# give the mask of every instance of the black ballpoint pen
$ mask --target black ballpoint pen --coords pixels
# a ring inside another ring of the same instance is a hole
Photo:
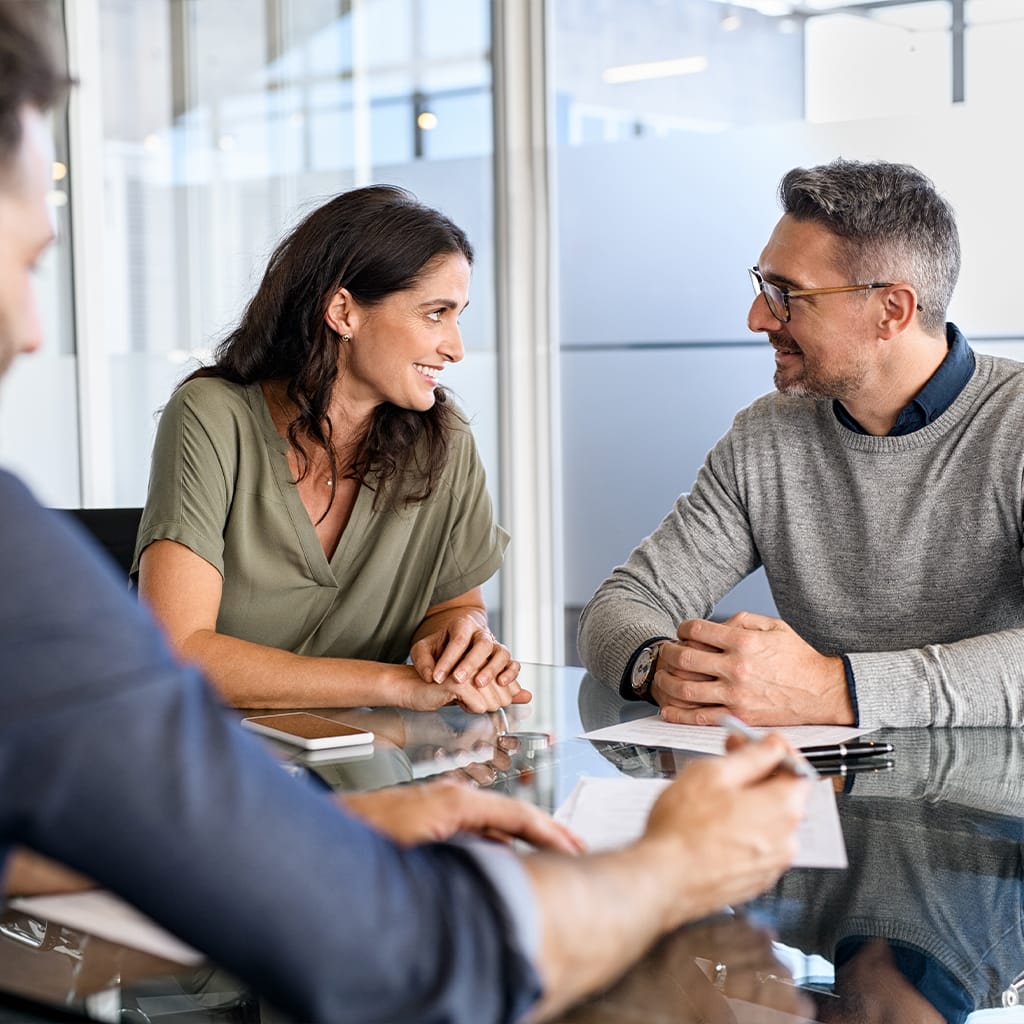
[[[814,766],[820,777],[843,776],[864,773],[876,773],[892,771],[896,765],[892,758],[878,758],[877,760],[863,759],[850,761],[814,762]]]
[[[813,746],[801,748],[801,752],[805,758],[813,763],[826,760],[831,761],[841,761],[862,758],[880,756],[893,753],[893,746],[889,743],[883,743],[866,741],[820,746]]]

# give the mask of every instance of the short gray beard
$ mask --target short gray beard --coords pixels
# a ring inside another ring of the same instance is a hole
[[[805,356],[804,373],[800,378],[787,384],[782,383],[782,372],[776,369],[773,380],[775,387],[780,393],[796,397],[804,397],[814,399],[834,399],[843,400],[856,395],[867,377],[867,370],[863,365],[859,365],[840,375],[823,376],[812,371],[808,372]]]

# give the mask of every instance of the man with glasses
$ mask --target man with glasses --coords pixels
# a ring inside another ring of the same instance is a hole
[[[708,456],[695,484],[658,527],[602,585],[582,614],[579,643],[585,665],[629,699],[648,699],[673,723],[710,724],[726,711],[758,724],[1019,725],[1024,719],[1024,587],[1022,581],[1024,482],[1024,364],[972,352],[963,334],[944,319],[960,267],[960,248],[953,211],[927,178],[909,165],[839,161],[786,174],[778,190],[784,212],[750,275],[755,295],[747,326],[764,334],[775,351],[775,391],[744,409]],[[763,564],[780,618],[742,612],[723,623],[707,620],[719,599]]]
[[[808,784],[778,770],[790,749],[778,736],[689,770],[655,804],[644,837],[623,850],[579,859],[579,842],[538,809],[495,793],[440,782],[348,796],[342,802],[287,774],[218,702],[198,671],[177,661],[148,613],[62,515],[42,509],[12,474],[0,472],[0,866],[10,886],[40,864],[8,856],[19,843],[104,883],[302,1021],[512,1021],[547,1018],[575,999],[608,983],[672,927],[767,888],[792,860]],[[43,335],[30,277],[54,235],[50,205],[52,139],[43,112],[59,98],[65,84],[39,18],[50,4],[0,0],[0,375],[17,354],[38,349]],[[477,832],[526,840],[548,851],[521,858],[500,843],[437,841]]]

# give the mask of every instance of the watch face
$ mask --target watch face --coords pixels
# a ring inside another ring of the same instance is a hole
[[[634,664],[631,683],[633,689],[639,692],[645,690],[648,676],[656,654],[656,648],[646,647],[640,654]]]

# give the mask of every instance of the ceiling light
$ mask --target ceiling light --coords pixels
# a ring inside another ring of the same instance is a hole
[[[746,8],[768,17],[775,17],[791,15],[796,4],[793,0],[717,0],[717,2],[734,7]],[[840,0],[845,3],[850,0]]]
[[[607,84],[617,84],[674,77],[703,72],[709,67],[708,58],[701,56],[619,66],[607,68],[601,76]]]

